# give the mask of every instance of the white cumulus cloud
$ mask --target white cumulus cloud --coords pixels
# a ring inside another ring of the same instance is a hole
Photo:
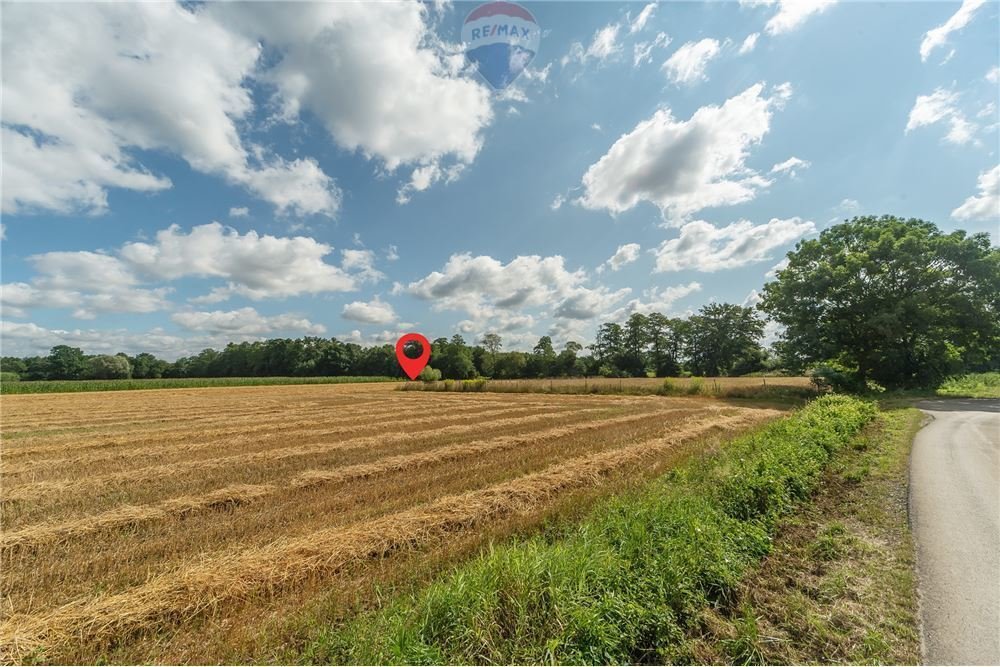
[[[978,194],[969,197],[958,207],[952,211],[951,216],[959,220],[986,220],[1000,218],[1000,165],[980,174],[977,182]]]
[[[777,0],[778,12],[765,24],[765,31],[772,36],[790,32],[798,28],[811,16],[825,11],[835,4],[836,0]]]
[[[759,33],[752,33],[745,38],[738,51],[739,55],[744,55],[752,52],[756,47],[759,37]]]
[[[397,290],[431,302],[433,310],[455,310],[467,312],[475,321],[486,323],[492,319],[515,313],[524,315],[526,309],[543,309],[558,318],[585,319],[601,313],[629,293],[628,289],[614,291],[602,286],[589,287],[587,275],[583,270],[569,271],[562,256],[518,256],[506,264],[490,256],[474,256],[468,253],[452,255],[441,271],[434,271],[423,278]]]
[[[669,109],[660,109],[614,143],[605,155],[589,168],[582,179],[584,193],[576,202],[589,209],[604,209],[614,214],[629,210],[644,200],[658,206],[665,218],[683,218],[706,207],[732,205],[752,200],[759,190],[768,186],[771,182],[745,165],[752,147],[760,142],[769,130],[773,111],[781,107],[790,94],[790,87],[785,84],[775,87],[772,97],[764,96],[764,84],[756,84],[718,106],[711,105],[700,108],[687,120],[675,119]]]
[[[741,220],[724,227],[717,227],[705,221],[694,221],[681,226],[678,238],[665,241],[655,250],[657,272],[670,272],[690,269],[705,272],[711,272],[739,267],[752,263],[769,260],[772,251],[815,231],[814,223],[796,217],[784,220],[775,218],[766,223],[756,225],[746,220]]]
[[[387,325],[396,321],[397,316],[391,305],[382,301],[377,296],[369,302],[357,301],[346,304],[342,310],[342,316],[346,319],[371,324]]]
[[[263,316],[250,306],[230,311],[186,311],[174,313],[171,317],[172,321],[191,331],[248,336],[257,336],[285,332],[294,332],[309,335],[322,335],[326,330],[323,325],[313,323],[306,318],[287,313],[274,316]]]
[[[705,71],[709,63],[721,53],[720,43],[716,39],[706,38],[696,42],[687,42],[676,50],[664,63],[662,67],[671,82],[681,85],[690,84],[706,79]]]
[[[771,168],[770,173],[786,173],[793,177],[797,176],[797,170],[806,169],[811,166],[811,162],[793,156],[782,162],[776,164]]]
[[[919,128],[940,123],[947,123],[949,129],[944,139],[948,142],[958,145],[966,144],[974,140],[977,126],[966,119],[958,107],[959,94],[938,87],[931,95],[918,95],[909,115],[905,131],[907,133]]]
[[[628,243],[618,247],[615,253],[597,269],[599,273],[603,271],[605,267],[609,268],[613,271],[618,271],[623,266],[636,261],[640,257],[641,246],[637,243]]]
[[[164,1],[158,3],[72,3],[56,7],[30,3],[12,5],[4,10],[3,33],[4,87],[3,212],[12,213],[44,209],[66,213],[79,211],[99,213],[106,209],[108,188],[155,191],[171,187],[170,180],[147,171],[136,159],[135,151],[162,150],[182,157],[194,170],[218,176],[273,204],[280,213],[334,215],[340,205],[340,190],[311,157],[289,160],[242,141],[237,125],[248,118],[254,107],[245,80],[253,75],[262,49],[257,41],[236,33],[207,12]]]
[[[986,0],[964,0],[959,8],[945,23],[926,32],[920,46],[920,52],[921,60],[925,62],[935,49],[946,44],[950,34],[964,28],[972,19],[976,11],[985,4]]]

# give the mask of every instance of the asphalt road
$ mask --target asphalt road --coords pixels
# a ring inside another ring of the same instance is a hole
[[[966,399],[925,400],[917,405],[932,419],[918,434],[913,445],[910,470],[910,516],[917,549],[924,663],[933,664],[1000,665],[1000,400]]]

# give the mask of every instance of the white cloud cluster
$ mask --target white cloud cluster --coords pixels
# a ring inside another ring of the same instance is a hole
[[[720,41],[710,38],[706,38],[696,42],[688,42],[680,47],[664,62],[662,67],[671,82],[680,85],[687,85],[707,79],[705,71],[709,63],[721,53]]]
[[[344,305],[341,315],[346,319],[369,324],[376,324],[385,325],[397,321],[397,316],[391,305],[382,301],[377,296],[369,302],[355,301]]]
[[[572,63],[584,64],[591,60],[603,63],[622,51],[622,47],[618,40],[618,36],[622,26],[618,23],[613,23],[598,29],[594,34],[589,45],[585,47],[581,42],[574,42],[571,46],[569,52],[561,58],[560,64],[564,67]]]
[[[653,40],[640,42],[635,43],[633,47],[633,66],[638,67],[641,65],[652,61],[652,53],[654,49],[661,48],[666,48],[671,42],[670,37],[664,32],[659,32]]]
[[[784,220],[775,218],[764,224],[756,225],[746,220],[741,220],[724,227],[717,227],[705,221],[693,221],[682,226],[678,237],[663,242],[654,252],[656,259],[655,271],[660,272],[680,271],[689,269],[705,272],[736,268],[752,263],[768,260],[772,251],[817,230],[814,223],[796,217]]]
[[[218,302],[237,294],[253,299],[279,298],[311,293],[349,291],[357,288],[359,279],[343,268],[325,262],[324,257],[334,251],[332,247],[309,237],[277,237],[259,234],[252,230],[243,235],[216,222],[194,227],[186,234],[177,224],[156,233],[155,243],[137,242],[125,244],[120,251],[121,260],[131,269],[147,278],[159,280],[175,280],[186,277],[219,278],[227,281],[227,285],[217,289],[197,302]],[[364,265],[355,263],[350,268],[361,267],[364,274]]]
[[[921,60],[926,62],[933,51],[937,48],[945,45],[951,33],[961,30],[971,21],[976,11],[985,4],[987,0],[964,0],[959,8],[945,23],[930,30],[925,34],[920,46],[920,52]]]
[[[413,167],[404,191],[409,194],[454,177],[476,157],[493,114],[488,90],[465,72],[464,57],[456,46],[440,42],[427,23],[428,10],[422,3],[305,3],[292,12],[275,3],[193,5],[160,3],[71,3],[58,8],[28,3],[8,7],[3,21],[4,97],[4,213],[44,209],[62,212],[106,210],[109,187],[151,192],[171,187],[170,179],[151,173],[135,160],[139,151],[162,150],[179,156],[197,171],[218,176],[273,204],[279,213],[335,215],[341,203],[341,190],[312,157],[286,159],[240,136],[260,122],[250,87],[254,81],[275,91],[268,105],[279,110],[271,121],[296,122],[304,110],[318,117],[338,145],[377,161],[380,169],[390,173],[403,166]]]
[[[614,271],[618,271],[625,265],[634,262],[639,258],[641,247],[639,243],[628,243],[618,247],[615,253],[605,262],[597,268],[597,273],[602,273],[607,267]]]
[[[978,194],[969,197],[958,207],[951,212],[952,217],[959,220],[987,220],[1000,218],[1000,165],[980,174],[977,182]]]
[[[196,354],[203,349],[210,347],[217,349],[234,340],[251,340],[256,338],[229,334],[203,334],[192,336],[178,336],[157,328],[144,332],[122,329],[49,329],[30,322],[13,322],[4,319],[0,323],[0,336],[4,344],[4,354],[16,356],[46,355],[52,346],[67,345],[81,348],[89,354],[104,354],[149,352],[160,358],[172,361],[179,356],[187,356]]]
[[[798,170],[806,169],[811,166],[811,162],[793,156],[782,162],[776,164],[772,166],[770,173],[775,174],[781,174],[786,173],[794,178],[797,174]]]
[[[958,145],[966,144],[974,140],[977,127],[974,123],[968,121],[958,107],[959,94],[938,87],[931,95],[918,95],[909,115],[905,133],[909,133],[913,130],[943,122],[948,124],[949,130],[945,137],[945,141]]]
[[[771,35],[778,35],[790,32],[798,28],[811,16],[825,11],[835,4],[836,0],[777,0],[778,12],[765,24],[765,31]],[[767,4],[774,4],[774,2],[768,2]]]
[[[629,32],[633,34],[639,32],[644,29],[650,19],[658,7],[658,2],[652,2],[645,5],[641,11],[637,14],[635,18],[630,17],[629,26]]]
[[[622,52],[624,47],[620,40],[621,33],[628,31],[626,37],[639,33],[646,28],[658,7],[658,1],[646,4],[634,17],[628,11],[622,20],[605,25],[594,33],[589,44],[585,46],[582,42],[574,42],[571,46],[569,52],[560,59],[561,66],[565,67],[573,63],[585,64],[589,61],[594,61],[600,64],[615,58]],[[637,67],[641,64],[650,60],[653,49],[665,47],[670,43],[670,39],[664,32],[659,32],[653,40],[638,42],[633,45],[633,64]]]
[[[282,332],[295,332],[307,335],[323,335],[327,329],[322,325],[313,323],[308,319],[288,313],[274,316],[263,316],[250,306],[230,311],[186,311],[175,313],[171,316],[172,321],[190,331],[237,336],[260,336]]]
[[[45,308],[72,309],[74,318],[91,319],[102,313],[147,313],[165,309],[168,305],[167,296],[172,289],[164,287],[153,289],[138,287],[139,279],[116,258],[104,254],[89,252],[50,252],[29,258],[38,273],[31,283],[8,283],[0,286],[0,303],[5,317],[25,317],[30,310]]]
[[[432,272],[422,279],[396,289],[433,303],[433,310],[457,310],[466,312],[480,324],[492,318],[501,317],[529,308],[546,308],[555,318],[584,319],[594,317],[628,294],[628,289],[613,291],[603,286],[586,287],[587,277],[583,270],[567,271],[562,256],[518,256],[506,264],[488,256],[474,256],[464,253],[451,256],[441,271]]]
[[[171,186],[169,179],[152,174],[135,161],[134,150],[164,150],[179,156],[197,171],[220,176],[275,205],[279,212],[334,215],[340,203],[340,191],[311,158],[288,160],[242,142],[236,125],[248,119],[254,108],[249,90],[242,84],[253,72],[262,49],[256,41],[235,33],[206,12],[190,10],[175,3],[79,3],[53,7],[25,2],[5,9],[3,22],[4,94],[3,211],[9,213],[45,209],[61,212],[106,210],[108,187],[154,192]]]
[[[674,313],[674,303],[702,290],[702,284],[693,281],[684,285],[662,287],[654,287],[644,291],[642,299],[633,299],[626,303],[623,307],[602,316],[602,320],[620,322],[625,320],[634,313],[647,314],[654,312],[670,315]]]
[[[756,47],[759,37],[759,33],[751,33],[744,40],[738,50],[738,55],[745,55],[754,51]]]
[[[791,93],[789,84],[776,85],[770,97],[764,96],[764,84],[756,84],[718,106],[711,105],[700,108],[687,120],[676,120],[668,109],[660,109],[614,143],[605,155],[589,167],[582,180],[584,193],[576,202],[589,209],[604,209],[614,214],[629,210],[644,200],[658,206],[665,218],[683,218],[704,208],[737,204],[753,199],[759,190],[771,182],[745,165],[751,147],[760,142],[769,130],[773,110],[781,108]]]
[[[173,290],[168,286],[149,288],[148,283],[163,283],[191,277],[223,279],[227,284],[191,301],[198,303],[222,302],[235,294],[258,300],[328,292],[352,291],[365,282],[376,282],[385,276],[374,267],[375,254],[370,250],[343,249],[340,267],[324,260],[335,249],[310,237],[277,237],[249,231],[245,235],[216,223],[192,227],[189,233],[174,225],[158,232],[153,242],[134,242],[125,244],[114,254],[87,252],[52,252],[35,255],[29,258],[37,273],[30,283],[3,284],[0,301],[7,316],[23,317],[28,310],[40,308],[72,308],[75,318],[94,318],[98,313],[115,312],[147,313],[171,308],[166,296]]]

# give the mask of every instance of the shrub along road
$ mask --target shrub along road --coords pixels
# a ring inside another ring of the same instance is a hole
[[[911,516],[917,548],[925,661],[930,664],[1000,664],[1000,464],[1000,401],[996,400],[926,400],[917,405],[933,420],[919,432],[914,442],[911,461]]]

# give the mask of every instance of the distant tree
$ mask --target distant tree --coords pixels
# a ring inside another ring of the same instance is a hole
[[[754,313],[752,308],[723,303],[706,305],[687,321],[686,346],[689,370],[696,375],[712,376],[733,374],[740,360],[759,354],[764,324]]]
[[[946,375],[963,369],[982,370],[1000,367],[1000,249],[992,246],[986,233],[967,235],[963,230],[944,234],[932,222],[884,216],[856,218],[825,230],[818,238],[802,242],[788,255],[789,265],[764,287],[760,308],[785,328],[779,350],[792,366],[832,361],[854,373],[860,385],[871,379],[887,387],[933,385]]]
[[[498,356],[495,373],[496,377],[504,379],[510,379],[526,377],[527,357],[529,356],[522,352],[518,352],[514,351],[501,354]]]
[[[639,313],[632,313],[626,323],[623,330],[623,352],[619,365],[624,374],[634,377],[646,377],[646,352],[649,341],[649,327],[647,315]]]
[[[132,377],[138,379],[159,378],[163,376],[169,364],[149,353],[141,353],[130,359],[132,370]]]
[[[534,347],[530,356],[527,361],[526,374],[530,377],[547,377],[555,374],[556,354],[552,342],[551,337],[546,335],[541,337]]]
[[[647,335],[650,347],[650,361],[657,377],[667,377],[676,376],[680,371],[679,359],[681,342],[674,321],[662,314],[654,312],[649,314],[647,321]]]
[[[490,332],[484,335],[481,343],[484,349],[489,353],[490,357],[491,367],[490,365],[491,373],[489,373],[494,375],[497,364],[497,357],[502,347],[502,339],[499,334]]]
[[[16,373],[22,376],[27,370],[27,366],[24,360],[17,357],[5,356],[0,359],[0,371]]]
[[[94,379],[126,379],[130,377],[131,373],[131,369],[127,358],[123,356],[98,355],[88,358],[88,365],[89,367],[88,376]]]
[[[579,355],[583,348],[581,344],[575,341],[568,341],[564,347],[563,351],[559,353],[555,361],[555,366],[553,370],[553,375],[573,377],[585,374],[585,367]]]
[[[443,377],[449,379],[466,379],[475,377],[476,369],[472,359],[472,350],[466,345],[463,336],[455,334],[450,340],[442,337],[435,340],[432,346],[432,354],[431,361],[435,367],[441,371]]]
[[[84,378],[89,369],[83,350],[65,345],[60,345],[52,348],[47,360],[48,379],[65,380],[72,380]]]
[[[590,347],[597,362],[602,365],[608,365],[616,367],[624,353],[624,332],[622,326],[616,323],[604,323],[599,327],[595,337],[595,341]]]
[[[33,356],[35,357],[28,357],[24,359],[25,369],[21,376],[21,380],[44,380],[51,379],[51,375],[49,369],[49,361],[48,357]]]

